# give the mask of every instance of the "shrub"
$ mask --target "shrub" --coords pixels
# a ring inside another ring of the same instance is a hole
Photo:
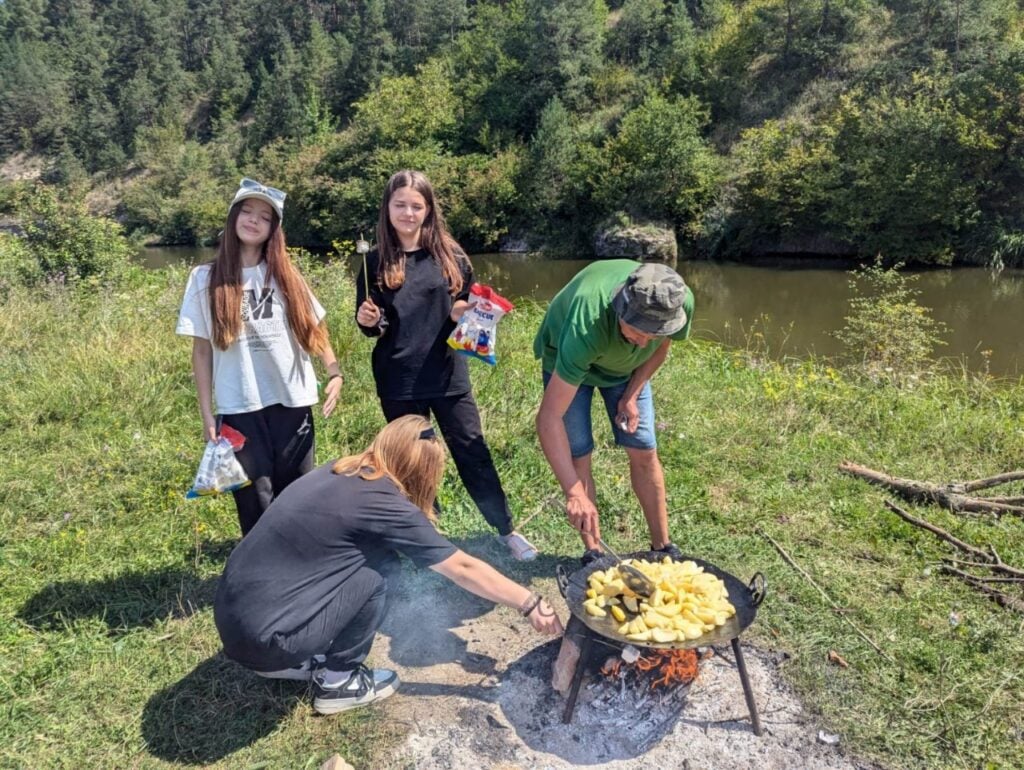
[[[0,300],[5,299],[12,286],[29,285],[37,283],[42,277],[38,262],[34,258],[24,239],[7,233],[0,233]]]
[[[936,345],[944,344],[940,337],[945,330],[945,325],[931,317],[929,309],[918,303],[919,291],[910,286],[918,278],[900,273],[897,266],[885,268],[878,261],[872,266],[866,266],[851,273],[850,285],[853,295],[849,301],[850,314],[846,317],[844,328],[835,335],[847,348],[854,365],[863,365],[865,373],[872,379],[882,379],[900,384],[928,369],[932,361],[931,354]]]
[[[124,201],[128,230],[157,235],[163,243],[210,243],[223,226],[228,205],[240,175],[232,159],[237,139],[231,132],[204,145],[185,138],[184,128],[179,125],[142,128],[136,138],[137,158],[148,172],[136,179],[125,192]]]
[[[25,233],[24,239],[5,237],[0,244],[0,280],[21,285],[33,285],[45,280],[61,281],[72,284],[88,279],[115,281],[123,276],[135,250],[116,222],[106,218],[90,215],[83,201],[76,198],[62,199],[56,191],[50,188],[39,186],[16,194],[14,201],[14,212]]]
[[[607,209],[614,209],[626,200],[634,213],[654,219],[671,221],[681,231],[693,236],[698,235],[703,212],[710,201],[719,176],[719,169],[715,155],[701,135],[701,130],[707,120],[706,109],[694,98],[668,98],[652,92],[644,103],[625,116],[617,135],[606,142],[603,167],[596,194]]]

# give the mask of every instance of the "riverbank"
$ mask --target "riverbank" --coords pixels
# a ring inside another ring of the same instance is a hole
[[[840,357],[847,351],[835,334],[844,327],[849,310],[851,272],[858,264],[820,264],[816,261],[770,262],[756,263],[700,260],[680,261],[675,266],[697,295],[699,307],[693,330],[693,337],[741,347],[759,346],[761,355],[777,360],[787,357]],[[945,326],[939,337],[942,343],[934,352],[949,367],[1014,379],[1024,375],[1024,337],[1017,331],[1024,326],[1024,269],[1010,267],[996,274],[985,268],[958,267],[903,271],[920,295],[917,301]],[[477,280],[492,286],[516,303],[525,298],[545,303],[591,260],[553,260],[531,255],[489,253],[472,255]],[[147,267],[168,267],[213,259],[213,250],[183,249],[144,250],[138,260]],[[344,262],[353,278],[358,272],[359,259],[353,256]]]
[[[314,766],[338,750],[358,767],[369,767],[404,736],[389,719],[389,705],[339,718],[316,718],[299,687],[254,679],[221,656],[210,606],[217,577],[238,534],[230,500],[184,501],[202,447],[186,342],[172,334],[186,273],[170,268],[145,274],[119,292],[10,294],[0,324],[0,430],[6,451],[0,477],[3,556],[0,562],[0,676],[6,707],[0,726],[0,765],[37,767]],[[869,383],[815,362],[781,365],[706,341],[677,345],[655,385],[673,538],[685,549],[745,578],[759,569],[769,579],[769,595],[745,640],[788,654],[787,680],[848,751],[892,767],[1012,767],[1024,746],[1024,649],[1019,618],[933,569],[947,549],[886,511],[882,492],[837,473],[838,462],[849,459],[902,476],[940,481],[981,477],[1018,467],[1024,454],[1024,390],[978,377],[946,376],[926,379],[910,390]],[[524,302],[503,323],[496,369],[470,364],[488,436],[518,520],[546,556],[578,556],[578,539],[544,504],[557,487],[538,449],[530,418],[540,396],[539,374],[529,348],[541,308]],[[347,378],[337,415],[317,424],[320,461],[361,448],[381,424],[368,365],[370,343],[350,328],[351,287],[343,274],[322,269],[311,272],[315,290],[331,314],[332,338]],[[594,464],[609,540],[623,549],[642,545],[646,530],[629,488],[627,468],[601,427]],[[1010,564],[1024,565],[1021,520],[964,519],[924,506],[914,512],[977,546],[993,545]],[[452,471],[442,491],[445,532],[471,545],[484,529]],[[780,542],[841,608],[839,614],[781,558],[761,532]],[[522,580],[539,580],[528,568],[502,561],[497,566]],[[895,661],[876,653],[846,621],[851,621]],[[827,662],[831,650],[850,664],[846,669]]]

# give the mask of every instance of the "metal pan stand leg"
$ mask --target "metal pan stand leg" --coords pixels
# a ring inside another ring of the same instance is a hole
[[[580,646],[580,654],[578,659],[566,705],[562,719],[563,723],[569,724],[572,720],[585,668],[589,662],[591,642],[591,638],[589,633],[584,633]]]
[[[754,732],[759,737],[763,735],[763,731],[746,668],[738,637],[732,639],[731,643],[743,689]]]

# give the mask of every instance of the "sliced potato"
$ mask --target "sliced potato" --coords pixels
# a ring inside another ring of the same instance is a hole
[[[661,643],[667,643],[674,642],[678,639],[678,634],[676,630],[672,629],[655,628],[651,632],[652,640]]]
[[[638,558],[628,562],[645,574],[656,586],[650,597],[640,597],[626,585],[617,567],[596,571],[589,576],[585,608],[588,613],[597,617],[606,617],[610,611],[620,634],[636,641],[676,641],[695,638],[727,622],[735,613],[723,581],[691,560],[677,563],[666,557],[657,563]],[[627,613],[636,615],[631,620]]]
[[[607,615],[606,611],[595,604],[592,599],[584,603],[584,609],[589,614],[596,617],[606,617]]]

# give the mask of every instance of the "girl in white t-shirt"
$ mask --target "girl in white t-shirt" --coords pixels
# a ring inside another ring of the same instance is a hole
[[[244,537],[274,498],[294,479],[314,468],[314,436],[311,406],[318,402],[316,378],[309,354],[318,355],[328,374],[322,411],[326,419],[336,407],[343,380],[323,319],[324,310],[287,254],[281,223],[285,193],[245,177],[233,199],[215,260],[191,270],[176,330],[178,334],[193,337],[192,364],[205,440],[216,440],[221,423],[229,425],[245,435],[246,443],[236,455],[253,484],[233,493]]]

